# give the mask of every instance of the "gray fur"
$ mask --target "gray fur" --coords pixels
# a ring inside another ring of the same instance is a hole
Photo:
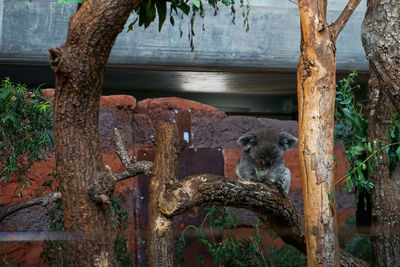
[[[289,169],[285,166],[284,157],[284,152],[293,146],[297,142],[297,138],[288,133],[284,132],[278,133],[272,129],[264,128],[253,132],[249,132],[239,138],[237,142],[243,147],[243,152],[238,161],[235,170],[239,179],[244,180],[263,183],[269,185],[275,185],[283,194],[288,194],[290,185],[291,174]]]

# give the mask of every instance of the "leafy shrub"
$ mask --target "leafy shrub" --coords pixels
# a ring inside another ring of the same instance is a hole
[[[50,103],[43,95],[40,87],[32,89],[28,89],[25,85],[12,83],[8,77],[1,82],[0,93],[0,160],[1,180],[7,182],[11,176],[15,176],[21,184],[25,185],[27,181],[24,177],[34,162],[44,159],[46,150],[53,145],[52,130],[52,115]]]
[[[360,89],[359,85],[355,85],[355,78],[358,75],[356,71],[352,71],[347,77],[339,81],[337,85],[335,116],[336,124],[335,139],[343,141],[345,149],[345,155],[350,166],[349,167],[346,175],[334,185],[338,184],[342,179],[346,178],[345,190],[350,191],[356,188],[357,197],[363,192],[368,191],[373,188],[373,181],[368,181],[368,170],[372,175],[374,172],[374,168],[378,163],[378,157],[372,157],[377,153],[381,151],[386,151],[390,158],[390,169],[392,170],[400,159],[400,116],[393,110],[392,120],[390,130],[387,135],[389,143],[382,141],[377,148],[373,148],[371,142],[368,138],[368,121],[363,111],[364,107],[362,102],[356,100],[354,90]]]

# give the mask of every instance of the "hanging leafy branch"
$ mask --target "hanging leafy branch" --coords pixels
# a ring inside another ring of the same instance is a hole
[[[52,115],[50,103],[43,95],[40,87],[32,89],[28,89],[25,85],[12,83],[8,77],[1,82],[0,92],[0,174],[1,180],[7,182],[13,176],[17,177],[19,183],[24,186],[29,180],[24,177],[27,173],[34,162],[44,159],[46,155],[46,150],[53,146],[52,129]]]
[[[133,30],[133,26],[138,22],[138,26],[146,28],[154,22],[158,15],[158,28],[160,32],[168,15],[171,26],[175,26],[175,15],[182,21],[185,15],[186,16],[190,17],[188,37],[192,51],[194,50],[194,40],[195,32],[194,30],[196,15],[199,14],[200,18],[204,20],[205,16],[205,9],[204,4],[207,4],[214,9],[214,15],[217,15],[219,10],[219,3],[231,9],[232,18],[230,23],[235,24],[236,20],[236,10],[235,6],[236,4],[235,0],[158,0],[143,0],[135,11],[137,16],[128,26],[128,31]],[[246,32],[249,31],[249,26],[250,4],[249,0],[239,0],[239,6],[242,10],[243,21],[243,25],[246,29]],[[73,3],[82,3],[82,0],[58,0],[58,4]],[[179,25],[180,37],[182,37],[183,31]],[[204,31],[204,22],[202,28]]]
[[[350,165],[345,176],[338,180],[333,186],[333,188],[343,180],[346,179],[345,190],[350,192],[355,186],[357,196],[364,190],[368,191],[373,188],[373,181],[369,181],[367,177],[367,172],[374,173],[374,168],[378,163],[378,157],[373,157],[379,152],[385,150],[390,158],[390,170],[394,169],[396,163],[400,161],[400,130],[400,116],[393,110],[392,120],[390,130],[387,134],[389,143],[381,141],[380,145],[377,149],[373,149],[371,142],[368,138],[368,122],[363,111],[364,106],[362,102],[356,101],[354,91],[360,89],[360,85],[355,85],[355,79],[358,75],[356,71],[352,71],[347,77],[339,81],[337,85],[336,101],[335,118],[337,123],[336,126],[335,139],[343,141],[345,148],[345,154]]]

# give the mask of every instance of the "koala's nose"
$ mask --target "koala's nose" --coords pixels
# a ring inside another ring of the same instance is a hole
[[[268,158],[265,158],[264,162],[267,167],[271,166],[272,162],[271,158],[267,157]]]

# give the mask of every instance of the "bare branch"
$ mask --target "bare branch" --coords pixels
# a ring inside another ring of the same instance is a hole
[[[287,196],[282,194],[275,188],[263,184],[244,181],[237,181],[227,178],[210,174],[203,174],[188,177],[164,191],[160,194],[159,203],[160,210],[167,215],[171,216],[180,214],[195,206],[211,204],[236,207],[252,210],[261,220],[261,221],[269,226],[288,244],[292,245],[302,252],[306,253],[303,218],[297,210],[292,200]],[[341,252],[341,266],[367,266],[366,263],[344,252]]]
[[[263,222],[272,227],[273,230],[286,242],[293,245],[300,250],[305,252],[305,247],[303,219],[296,209],[292,200],[282,194],[275,188],[263,184],[243,181],[237,181],[227,178],[209,174],[199,175],[188,177],[160,194],[159,205],[161,211],[168,215],[177,215],[184,212],[193,207],[208,204],[215,204],[225,206],[231,206],[249,209],[255,212]]]
[[[334,22],[330,25],[331,31],[332,29],[333,40],[336,41],[337,37],[346,24],[349,19],[361,0],[349,0],[348,4],[346,6],[340,15],[335,22]]]
[[[117,182],[143,173],[149,176],[151,175],[151,171],[153,166],[153,163],[149,161],[145,161],[133,162],[132,158],[129,154],[123,142],[120,133],[116,127],[114,130],[114,141],[116,146],[117,154],[125,168],[126,169],[122,172],[114,174],[116,178]]]
[[[124,144],[119,131],[117,128],[114,128],[114,140],[116,147],[118,156],[123,164],[125,166],[129,165],[132,161],[132,159],[127,150]]]
[[[20,202],[11,206],[7,207],[0,211],[0,222],[1,222],[8,216],[20,210],[37,205],[43,205],[43,206],[54,202],[59,199],[61,199],[62,196],[60,192],[54,192],[42,197],[39,197]]]

